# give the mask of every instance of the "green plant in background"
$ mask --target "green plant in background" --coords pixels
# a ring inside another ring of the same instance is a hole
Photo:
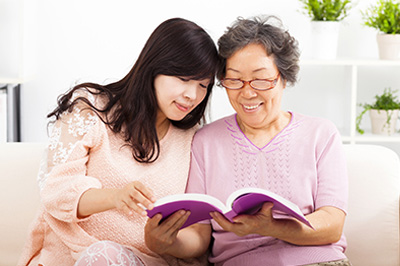
[[[379,0],[377,4],[371,6],[365,11],[361,12],[364,22],[363,24],[369,27],[371,27],[379,30],[380,32],[388,34],[400,34],[400,2],[391,0]]]
[[[364,134],[364,130],[361,129],[360,126],[362,119],[362,118],[366,112],[372,109],[377,110],[382,110],[387,112],[388,117],[386,123],[388,125],[390,124],[391,118],[391,114],[389,114],[389,110],[393,110],[400,109],[400,101],[398,100],[396,95],[393,94],[397,92],[397,90],[391,90],[391,88],[385,88],[383,94],[381,95],[376,95],[375,98],[375,102],[372,104],[360,104],[359,106],[363,107],[363,111],[357,116],[356,121],[356,129],[360,134]]]
[[[314,21],[339,21],[344,19],[348,14],[347,12],[351,9],[351,0],[298,0],[303,3],[303,7],[309,17]]]

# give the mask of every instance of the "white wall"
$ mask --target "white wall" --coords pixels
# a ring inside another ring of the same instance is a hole
[[[18,29],[21,37],[15,40],[22,55],[22,63],[18,61],[18,56],[2,58],[11,49],[0,42],[0,62],[8,68],[16,70],[9,73],[0,67],[0,77],[17,72],[24,80],[22,95],[22,141],[43,141],[47,139],[45,115],[55,107],[57,96],[75,84],[86,81],[105,83],[122,78],[131,67],[149,35],[159,23],[171,17],[182,17],[193,21],[205,28],[212,37],[216,41],[228,25],[239,16],[245,17],[262,14],[273,14],[279,16],[291,33],[298,39],[305,59],[309,56],[309,20],[300,10],[300,2],[296,0],[176,0],[135,1],[131,0],[73,0],[65,1],[43,0],[0,0],[0,33],[4,12],[7,12],[7,19],[24,25]],[[356,6],[341,25],[338,57],[365,58],[378,58],[375,38],[376,32],[361,25],[361,17],[359,9],[363,9],[374,0],[359,0]],[[223,90],[216,86],[211,107],[211,119],[213,120],[232,112]],[[15,12],[23,15],[12,18],[8,12]],[[309,95],[304,95],[302,100],[308,99]]]

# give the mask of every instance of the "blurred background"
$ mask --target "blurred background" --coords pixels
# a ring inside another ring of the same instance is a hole
[[[0,0],[0,83],[21,83],[20,119],[21,141],[28,142],[41,142],[47,140],[46,115],[55,107],[57,96],[76,84],[87,81],[105,84],[122,78],[129,70],[135,61],[149,35],[162,21],[174,17],[182,17],[193,21],[202,26],[216,42],[224,31],[238,16],[245,17],[264,14],[276,15],[281,19],[288,30],[299,42],[302,53],[301,59],[306,61],[310,56],[310,18],[304,14],[300,1],[296,0],[201,0],[136,1],[128,0],[73,0],[65,1],[43,0]],[[346,67],[326,66],[322,73],[319,65],[307,64],[302,68],[299,85],[288,89],[284,104],[285,108],[311,115],[324,116],[334,121],[339,128],[348,127],[348,117],[351,77],[350,70]],[[371,0],[352,1],[353,7],[346,18],[341,22],[337,58],[342,59],[359,60],[378,59],[376,39],[376,31],[362,25],[361,15],[360,11],[377,1]],[[382,80],[373,78],[377,71],[381,71],[390,86],[399,89],[398,68],[368,68],[358,73],[359,85],[366,87],[365,99],[372,99],[372,95],[383,90]],[[212,121],[233,112],[222,88],[215,86],[208,121]]]

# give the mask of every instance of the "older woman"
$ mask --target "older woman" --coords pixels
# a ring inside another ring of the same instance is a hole
[[[236,217],[232,224],[219,213],[213,213],[211,222],[213,242],[212,253],[209,260],[217,265],[351,265],[344,253],[346,242],[342,232],[346,214],[347,194],[347,174],[340,134],[332,123],[324,119],[281,110],[281,102],[286,86],[295,84],[298,71],[299,52],[296,40],[282,28],[279,19],[272,17],[267,18],[239,19],[225,33],[219,40],[219,51],[224,63],[219,76],[220,82],[226,89],[230,102],[237,113],[207,125],[196,133],[192,146],[192,160],[187,192],[205,193],[214,196],[224,202],[233,191],[245,187],[260,187],[271,191],[284,197],[297,204],[313,226],[314,230],[293,219],[274,219],[271,203],[265,203],[260,211],[254,215],[243,215]],[[183,230],[200,233],[190,247],[196,249],[194,243],[205,246],[209,243],[210,224],[200,223]],[[182,211],[171,218],[179,226],[188,214]],[[190,248],[181,243],[181,253]],[[175,253],[179,245],[175,243]],[[174,249],[169,247],[167,253]],[[200,237],[203,231],[205,236]]]

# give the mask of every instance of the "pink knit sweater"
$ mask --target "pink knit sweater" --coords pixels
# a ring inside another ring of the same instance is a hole
[[[130,148],[126,146],[121,136],[114,134],[93,112],[78,106],[74,108],[74,112],[63,114],[62,119],[57,121],[53,128],[46,159],[43,160],[42,170],[39,176],[39,183],[41,190],[41,206],[36,219],[32,224],[30,233],[18,265],[73,265],[79,254],[90,245],[100,240],[110,240],[125,245],[132,250],[148,265],[166,265],[166,261],[149,250],[144,244],[144,226],[147,219],[137,215],[129,217],[119,210],[111,210],[93,215],[84,219],[77,219],[77,206],[79,199],[84,192],[91,188],[120,188],[133,181],[137,180],[143,183],[153,190],[157,198],[172,194],[184,192],[189,168],[191,142],[195,129],[183,130],[170,126],[168,133],[160,142],[161,150],[160,156],[155,163],[147,164],[139,163],[133,159]],[[96,102],[95,98],[90,100]]]
[[[188,184],[187,192],[210,194],[225,203],[231,193],[241,188],[248,187],[258,187],[269,190],[288,199],[299,206],[302,212],[307,215],[324,206],[333,206],[346,212],[348,193],[346,162],[340,135],[334,124],[325,119],[303,115],[298,113],[291,113],[292,118],[289,124],[264,147],[257,147],[244,135],[237,123],[236,114],[226,117],[205,126],[194,137],[192,149],[192,159]],[[249,266],[269,265],[278,266],[301,265],[345,259],[346,240],[343,234],[339,241],[330,245],[308,246],[299,246],[277,239],[254,234],[240,237],[233,233],[224,231],[216,222],[212,220],[214,242],[210,261],[217,265],[232,266],[244,265]]]

